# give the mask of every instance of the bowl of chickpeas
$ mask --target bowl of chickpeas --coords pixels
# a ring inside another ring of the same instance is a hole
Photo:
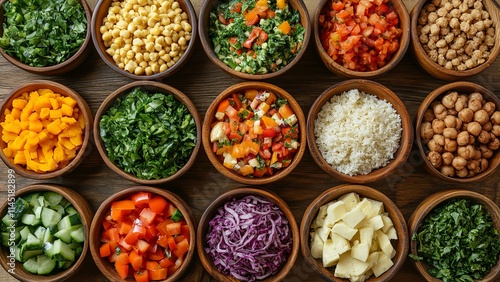
[[[457,81],[477,74],[488,68],[496,59],[500,53],[500,46],[498,42],[500,37],[500,10],[493,0],[477,0],[465,1],[455,0],[447,1],[431,0],[419,0],[414,7],[410,14],[411,22],[411,48],[415,59],[423,69],[436,78],[451,81]]]
[[[92,19],[92,39],[99,55],[108,66],[120,74],[135,80],[158,80],[170,76],[179,70],[188,60],[194,48],[197,32],[197,19],[195,10],[189,0],[128,0],[120,1],[104,0],[98,2],[95,8]]]
[[[449,182],[462,183],[476,182],[483,179],[494,172],[500,163],[500,110],[500,99],[489,90],[477,84],[470,82],[452,82],[436,89],[429,94],[421,104],[416,114],[416,139],[418,147],[424,161],[424,166],[429,173]]]

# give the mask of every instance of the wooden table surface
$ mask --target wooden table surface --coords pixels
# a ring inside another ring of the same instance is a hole
[[[467,185],[454,185],[430,176],[423,168],[423,161],[414,145],[408,161],[391,176],[369,185],[383,192],[395,202],[407,220],[418,204],[427,196],[438,191],[454,188],[465,188],[484,194],[500,205],[500,172],[478,183]],[[4,58],[0,58],[0,100],[4,98],[13,88],[24,82],[36,79],[47,79],[62,83],[74,89],[84,97],[94,114],[105,97],[119,87],[132,81],[110,69],[93,50],[88,60],[75,70],[66,75],[45,77],[31,74],[10,65]],[[229,86],[241,81],[218,69],[206,56],[198,39],[195,51],[189,62],[181,71],[162,81],[179,89],[189,96],[202,116],[216,95]],[[134,185],[111,171],[103,162],[93,145],[92,151],[83,163],[73,172],[66,176],[48,181],[35,181],[16,175],[16,186],[20,188],[30,184],[44,182],[62,184],[75,190],[85,197],[96,211],[105,198],[120,190]],[[178,180],[160,187],[178,194],[192,207],[196,220],[199,220],[206,207],[221,193],[229,189],[243,186],[224,177],[212,167],[203,150],[200,150],[196,164]],[[275,192],[285,200],[293,211],[296,221],[300,224],[304,211],[311,201],[323,191],[342,183],[323,172],[314,162],[307,150],[305,155],[296,169],[287,178],[264,187]],[[343,80],[327,70],[316,53],[312,39],[304,56],[294,68],[280,77],[267,81],[285,89],[295,97],[306,115],[315,99],[327,88]],[[385,85],[398,94],[413,118],[420,103],[429,92],[447,82],[433,78],[419,67],[408,50],[406,55],[396,68],[381,77],[374,80]],[[500,62],[498,59],[488,70],[468,80],[482,85],[499,95],[500,87]],[[300,254],[294,267],[284,281],[323,281],[307,265]],[[83,269],[69,280],[73,281],[107,281],[94,264],[89,251]],[[196,255],[190,270],[181,281],[211,281],[210,277],[204,270]],[[404,266],[392,281],[423,281],[407,258]],[[7,196],[7,167],[1,162],[0,167],[0,202],[5,201]],[[304,0],[312,17],[319,0]],[[0,268],[0,281],[15,281],[4,269]],[[203,0],[191,0],[198,14]],[[404,0],[409,11],[417,0]],[[92,10],[97,0],[88,0]]]

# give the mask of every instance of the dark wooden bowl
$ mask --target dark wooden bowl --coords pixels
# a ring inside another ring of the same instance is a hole
[[[218,67],[232,76],[246,80],[264,80],[273,78],[279,76],[294,67],[302,57],[306,50],[311,34],[311,26],[309,14],[303,0],[287,0],[287,2],[293,9],[298,11],[300,15],[300,21],[305,30],[303,44],[296,57],[283,68],[277,71],[264,74],[249,74],[234,70],[219,59],[213,49],[213,45],[208,33],[209,25],[209,15],[219,4],[228,1],[214,0],[203,1],[199,16],[199,27],[198,27],[200,39],[204,50],[209,59]]]
[[[22,84],[8,94],[2,104],[0,110],[0,121],[3,122],[5,118],[4,111],[12,107],[12,101],[16,98],[20,96],[25,92],[35,91],[40,89],[47,88],[61,95],[70,97],[77,101],[77,106],[84,115],[85,125],[83,132],[83,142],[74,159],[63,167],[54,171],[43,173],[38,173],[28,169],[22,165],[14,164],[13,159],[9,158],[4,154],[3,149],[7,147],[7,144],[2,140],[0,140],[0,157],[6,165],[20,175],[33,179],[39,180],[53,178],[69,173],[81,164],[88,154],[90,149],[89,144],[91,137],[91,130],[93,118],[90,108],[84,99],[75,91],[63,85],[56,82],[45,80],[36,80]]]
[[[450,91],[456,91],[460,94],[469,94],[474,92],[478,92],[482,94],[484,99],[493,102],[496,106],[496,110],[500,109],[500,100],[494,93],[480,85],[470,82],[461,81],[449,83],[437,88],[427,95],[420,105],[415,116],[415,137],[417,146],[424,161],[424,167],[430,174],[443,180],[455,183],[470,183],[479,181],[494,173],[500,162],[500,150],[495,150],[493,156],[489,160],[489,167],[484,171],[471,177],[460,178],[458,177],[449,177],[444,175],[436,168],[432,164],[427,157],[428,150],[426,145],[423,142],[421,134],[421,128],[426,110],[430,107],[432,102]]]
[[[449,81],[453,81],[462,80],[480,73],[489,67],[496,59],[500,53],[500,44],[498,44],[500,36],[500,10],[495,1],[489,0],[483,0],[482,2],[485,8],[489,13],[495,29],[495,38],[496,42],[488,59],[482,64],[474,68],[463,71],[453,70],[446,69],[430,59],[426,52],[424,50],[420,42],[417,27],[418,18],[421,10],[428,1],[426,0],[419,0],[415,5],[410,13],[411,23],[411,47],[414,58],[423,69],[436,78]]]
[[[137,75],[124,70],[117,66],[112,56],[109,55],[106,51],[100,30],[103,23],[103,19],[108,15],[108,9],[114,1],[112,0],[102,0],[97,2],[96,6],[93,13],[92,18],[91,30],[92,40],[97,51],[102,60],[113,70],[122,75],[135,80],[160,80],[169,77],[181,69],[189,60],[195,48],[197,35],[197,18],[196,13],[190,1],[188,0],[177,0],[182,10],[187,13],[189,22],[192,28],[191,35],[191,39],[187,42],[188,46],[184,53],[176,63],[165,71],[150,75]]]
[[[413,129],[409,113],[403,103],[396,94],[386,87],[378,83],[372,81],[359,79],[352,79],[337,84],[324,91],[316,100],[311,107],[307,119],[307,131],[308,147],[314,161],[326,172],[332,176],[344,181],[361,184],[377,181],[389,175],[405,162],[410,154],[413,141]],[[373,170],[369,173],[350,176],[338,171],[324,159],[317,145],[314,130],[314,123],[319,112],[325,103],[329,101],[335,95],[341,95],[342,93],[352,89],[357,89],[366,93],[374,95],[391,103],[394,108],[401,118],[402,131],[401,136],[400,145],[393,158],[386,166]]]
[[[85,40],[79,50],[69,58],[63,62],[56,65],[41,67],[34,67],[22,62],[17,58],[9,55],[0,47],[0,54],[8,61],[12,64],[24,70],[35,74],[47,76],[54,75],[59,75],[67,73],[77,67],[86,60],[87,57],[91,50],[89,46],[91,39],[90,24],[92,16],[90,8],[85,0],[79,0],[80,3],[85,11],[86,19],[87,19],[86,34]],[[4,23],[4,15],[3,4],[8,0],[0,0],[0,22]],[[0,28],[0,36],[3,35],[3,24]]]
[[[200,219],[196,234],[197,252],[202,264],[207,272],[217,281],[234,282],[241,281],[229,275],[222,274],[214,264],[211,257],[206,253],[204,248],[206,247],[205,236],[208,231],[208,225],[210,221],[216,213],[219,207],[223,206],[227,201],[233,198],[239,199],[249,195],[261,197],[266,199],[277,205],[286,217],[289,222],[293,243],[292,249],[286,261],[279,272],[272,276],[260,281],[267,282],[275,282],[283,280],[292,268],[298,255],[300,241],[299,236],[299,229],[294,217],[290,209],[284,200],[272,192],[257,188],[235,188],[221,194],[208,206]]]
[[[15,196],[9,194],[8,198],[3,202],[0,208],[0,214],[2,218],[7,212],[8,206],[10,199],[23,196],[33,192],[42,191],[50,191],[55,192],[61,195],[71,203],[79,213],[83,227],[85,228],[85,238],[81,255],[74,263],[71,267],[63,271],[48,275],[37,275],[30,273],[24,269],[22,263],[15,261],[15,269],[14,273],[10,272],[11,266],[9,265],[11,261],[6,257],[10,255],[9,250],[4,247],[1,248],[0,253],[0,263],[4,269],[17,279],[21,281],[37,281],[52,282],[68,280],[80,270],[83,264],[89,248],[89,238],[91,221],[94,214],[87,200],[79,194],[73,190],[63,186],[52,184],[34,184],[15,190]]]
[[[212,165],[223,175],[237,182],[249,185],[262,185],[271,183],[279,180],[285,177],[293,171],[304,155],[306,147],[306,126],[305,117],[300,106],[294,98],[287,91],[270,83],[254,81],[256,82],[244,82],[233,85],[229,87],[219,94],[207,109],[203,123],[202,132],[202,140],[204,149]],[[291,164],[287,167],[281,169],[272,176],[266,176],[258,178],[252,178],[245,176],[239,174],[233,170],[225,167],[223,164],[212,150],[212,144],[210,141],[210,134],[212,126],[215,120],[215,116],[219,103],[229,97],[234,93],[240,93],[249,89],[266,90],[274,93],[278,97],[287,99],[290,107],[294,112],[298,119],[299,131],[299,140],[300,145],[292,160]]]
[[[89,238],[90,241],[89,246],[92,257],[99,270],[111,281],[131,281],[121,279],[114,267],[107,259],[100,256],[99,248],[101,243],[102,227],[102,223],[113,202],[126,198],[138,192],[149,192],[163,197],[168,201],[174,204],[181,212],[189,228],[189,249],[185,256],[181,266],[171,275],[161,281],[170,282],[178,280],[189,268],[195,252],[196,224],[193,214],[189,206],[181,197],[169,191],[160,188],[147,186],[134,186],[125,189],[108,197],[100,206],[92,220]]]
[[[127,180],[146,185],[156,185],[168,182],[178,178],[184,174],[195,162],[201,143],[200,137],[201,135],[201,120],[196,107],[189,98],[189,97],[179,90],[171,86],[159,82],[151,81],[135,81],[119,88],[109,95],[101,104],[95,116],[93,127],[94,139],[99,153],[107,166],[112,170]],[[139,178],[132,174],[126,172],[110,160],[107,155],[105,145],[100,135],[100,126],[99,124],[102,117],[110,107],[114,104],[115,100],[131,91],[136,87],[140,87],[151,92],[167,94],[171,94],[179,101],[187,107],[195,122],[196,126],[196,137],[197,135],[196,145],[187,163],[174,174],[165,178],[148,180]]]
[[[387,212],[393,223],[398,236],[398,240],[391,240],[396,253],[393,259],[394,265],[379,277],[371,276],[365,281],[372,282],[390,281],[403,265],[407,257],[409,245],[408,229],[404,218],[400,210],[391,199],[379,191],[367,186],[361,185],[343,184],[331,188],[325,191],[313,200],[305,211],[300,225],[301,243],[301,251],[308,265],[323,278],[327,281],[345,282],[350,280],[339,278],[334,276],[334,272],[330,269],[324,267],[321,261],[312,257],[310,246],[310,226],[315,219],[321,206],[335,200],[344,195],[352,192],[357,193],[360,197],[364,197],[378,201],[383,202],[385,212]]]
[[[481,204],[491,216],[495,228],[500,232],[500,209],[494,202],[484,195],[469,190],[455,189],[435,193],[429,196],[420,203],[409,218],[408,223],[409,234],[410,238],[417,232],[421,224],[430,212],[439,205],[451,199],[468,199],[475,203]],[[430,267],[422,261],[410,259],[417,270],[426,281],[435,282],[443,281],[430,275],[427,271]],[[498,275],[500,272],[500,259],[497,263],[483,279],[476,281],[481,282],[489,282],[498,281]],[[417,241],[413,240],[410,240],[410,253],[414,255],[418,255],[418,250]]]
[[[402,0],[391,0],[389,1],[393,6],[399,17],[402,34],[400,38],[400,45],[397,51],[392,56],[391,60],[384,66],[373,71],[368,71],[364,72],[351,70],[335,62],[328,54],[321,42],[321,29],[319,22],[320,15],[330,10],[330,0],[321,0],[315,11],[313,20],[314,32],[313,30],[316,50],[324,64],[330,71],[340,76],[347,78],[363,78],[367,79],[376,77],[382,75],[395,67],[403,57],[407,50],[410,43],[410,19],[408,11]]]

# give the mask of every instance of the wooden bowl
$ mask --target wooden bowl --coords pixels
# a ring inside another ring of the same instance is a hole
[[[408,221],[409,238],[412,238],[418,231],[423,221],[434,208],[447,201],[453,199],[467,199],[475,203],[481,204],[491,216],[495,228],[500,232],[500,209],[494,202],[484,195],[468,190],[454,189],[452,190],[442,191],[433,194],[424,199],[413,212]],[[443,281],[434,277],[427,273],[429,266],[421,260],[416,260],[410,259],[417,270],[426,281],[435,282]],[[483,279],[477,281],[483,282],[498,281],[498,275],[500,271],[500,259],[495,266],[491,270]],[[414,240],[410,240],[410,253],[413,255],[418,255],[418,242]]]
[[[175,194],[166,190],[159,188],[147,186],[134,186],[125,189],[108,197],[100,206],[95,215],[90,228],[90,243],[89,248],[94,261],[101,272],[111,281],[129,281],[120,278],[113,264],[109,262],[107,258],[101,258],[99,249],[101,242],[102,228],[102,223],[111,207],[113,202],[129,197],[138,192],[147,192],[164,197],[168,201],[176,206],[180,210],[189,228],[189,250],[185,255],[184,260],[179,268],[171,275],[161,281],[170,282],[178,280],[189,268],[195,251],[196,222],[189,206],[182,198]]]
[[[470,82],[461,81],[459,82],[453,82],[439,87],[430,93],[422,102],[419,107],[415,116],[415,137],[417,146],[424,161],[424,168],[432,175],[449,182],[458,183],[470,183],[479,181],[492,174],[493,174],[500,163],[500,150],[496,150],[493,155],[489,160],[489,167],[484,171],[471,177],[460,178],[458,177],[449,177],[444,175],[436,168],[432,164],[427,157],[429,150],[422,140],[421,131],[421,127],[424,122],[424,117],[426,109],[428,109],[433,101],[440,98],[450,91],[456,91],[460,94],[469,94],[475,92],[480,92],[485,100],[493,102],[496,106],[496,110],[500,109],[500,99],[491,91],[477,84]]]
[[[203,123],[202,134],[202,138],[203,146],[208,157],[213,166],[221,173],[225,176],[237,182],[249,185],[262,185],[271,183],[279,180],[285,177],[293,171],[303,157],[306,147],[306,143],[305,118],[300,106],[293,97],[285,90],[275,85],[263,82],[242,82],[229,87],[219,94],[207,109]],[[281,169],[271,176],[267,175],[253,178],[239,174],[232,169],[226,168],[216,154],[212,151],[212,144],[210,141],[210,134],[214,121],[216,121],[215,115],[219,104],[224,100],[230,97],[234,93],[242,93],[246,90],[251,90],[249,89],[266,90],[272,92],[278,97],[287,99],[290,107],[297,117],[299,128],[299,136],[298,140],[300,145],[293,158],[290,165]]]
[[[219,272],[212,259],[205,251],[206,244],[205,237],[208,231],[209,223],[217,212],[218,208],[222,206],[231,199],[240,199],[250,195],[264,198],[275,204],[283,213],[289,222],[293,244],[292,249],[286,261],[281,267],[278,273],[263,280],[258,281],[271,282],[282,281],[291,270],[298,255],[300,241],[298,227],[294,217],[290,209],[284,200],[272,192],[266,190],[255,188],[235,188],[221,194],[208,206],[200,219],[196,234],[197,253],[205,269],[212,277],[218,281],[234,282],[241,281],[229,275]]]
[[[151,81],[135,81],[119,88],[109,95],[101,104],[95,116],[93,132],[96,146],[102,158],[107,166],[112,170],[127,180],[146,185],[155,185],[168,182],[178,178],[184,174],[195,162],[201,143],[199,136],[201,136],[201,120],[195,105],[192,102],[183,92],[171,86],[159,82]],[[195,121],[196,127],[196,137],[197,135],[196,145],[193,150],[189,159],[184,166],[171,176],[159,179],[142,179],[132,174],[126,172],[108,158],[105,145],[100,134],[100,121],[102,117],[110,107],[114,105],[115,100],[130,92],[136,87],[140,87],[146,91],[157,93],[172,94],[175,98],[186,106]]]
[[[91,16],[90,8],[85,0],[79,0],[85,12],[86,20],[87,18],[86,35],[84,41],[78,51],[65,61],[56,65],[41,67],[34,67],[24,63],[17,58],[8,54],[0,47],[0,54],[8,61],[12,64],[28,72],[40,75],[48,76],[65,74],[74,69],[84,62],[90,52],[89,44],[91,40],[90,26]],[[4,23],[4,16],[3,4],[9,0],[0,0],[0,22]],[[0,26],[0,36],[3,35],[3,26]]]
[[[495,29],[495,44],[488,59],[482,64],[476,67],[462,71],[446,69],[430,59],[426,52],[425,52],[419,39],[419,34],[417,31],[417,26],[419,15],[423,7],[429,1],[425,0],[419,0],[415,5],[410,13],[411,23],[411,47],[413,56],[420,66],[431,75],[439,79],[450,81],[462,80],[480,73],[489,67],[496,59],[500,53],[500,44],[498,44],[498,39],[500,36],[500,10],[495,2],[491,0],[486,0],[482,1],[484,7],[489,13]]]
[[[176,0],[179,4],[181,9],[188,15],[188,21],[192,28],[191,31],[191,39],[187,43],[187,49],[185,49],[184,53],[176,63],[164,71],[149,75],[143,74],[137,74],[129,72],[119,67],[111,55],[106,52],[108,48],[104,45],[104,41],[99,28],[103,25],[103,20],[108,14],[108,10],[111,4],[116,1],[110,0],[97,1],[92,17],[91,32],[94,45],[97,52],[103,61],[112,69],[118,73],[134,80],[160,80],[172,75],[181,69],[188,61],[194,50],[197,36],[197,18],[196,13],[190,1],[188,0]],[[134,38],[133,33],[131,38]]]
[[[402,34],[399,40],[400,41],[400,45],[397,51],[392,56],[391,60],[384,66],[373,71],[355,71],[347,68],[334,61],[324,48],[321,41],[321,27],[319,23],[320,16],[331,10],[330,0],[321,0],[318,5],[315,11],[313,20],[314,32],[313,30],[316,50],[325,66],[332,72],[340,76],[347,78],[363,78],[367,79],[376,77],[384,74],[394,68],[398,64],[405,54],[408,48],[410,41],[410,19],[408,11],[402,0],[390,0],[389,3],[393,6],[399,17],[400,25],[399,27],[402,29]]]
[[[9,250],[2,246],[0,253],[0,263],[4,269],[17,279],[21,281],[40,281],[51,282],[67,280],[78,272],[82,267],[89,248],[89,234],[93,213],[92,209],[86,199],[73,190],[63,186],[52,184],[34,184],[25,187],[16,189],[13,185],[8,185],[8,197],[2,204],[0,208],[0,214],[2,218],[6,214],[9,207],[9,202],[14,201],[13,199],[38,191],[50,191],[55,192],[61,195],[71,203],[79,213],[83,227],[85,228],[85,238],[82,252],[78,258],[71,267],[63,271],[48,275],[37,275],[30,273],[24,269],[22,263],[16,261],[14,272],[9,271],[12,267],[10,259],[6,256],[10,256]]]
[[[88,154],[90,149],[89,145],[89,141],[91,138],[91,130],[93,118],[90,108],[84,99],[75,91],[63,85],[56,82],[45,80],[35,80],[20,85],[9,93],[4,100],[0,109],[0,123],[6,119],[4,113],[6,109],[12,108],[12,101],[26,92],[34,91],[45,88],[53,91],[61,95],[70,97],[77,101],[77,105],[81,113],[83,113],[85,122],[85,127],[83,131],[83,142],[74,159],[73,159],[66,165],[59,169],[49,172],[43,173],[39,173],[29,170],[25,167],[14,163],[13,159],[9,158],[4,154],[3,149],[7,147],[6,141],[0,140],[0,157],[6,165],[20,175],[33,179],[39,180],[53,178],[64,175],[72,171],[80,164],[81,164]]]
[[[361,184],[377,181],[389,175],[407,160],[410,153],[413,140],[413,131],[409,113],[403,103],[394,92],[379,83],[367,80],[357,79],[352,79],[337,84],[324,91],[316,100],[311,107],[307,119],[307,135],[309,150],[315,162],[326,172],[332,176],[344,181]],[[338,171],[324,159],[317,145],[314,130],[314,124],[317,117],[324,104],[329,101],[335,95],[341,95],[342,93],[352,89],[357,89],[368,94],[374,95],[380,99],[390,102],[401,118],[402,131],[401,136],[400,145],[393,158],[386,166],[372,170],[369,174],[348,175]]]
[[[408,254],[409,240],[407,226],[404,218],[400,210],[391,199],[379,191],[367,186],[361,185],[344,184],[330,188],[315,198],[305,211],[300,225],[301,241],[301,251],[308,265],[323,278],[328,281],[344,282],[349,280],[336,277],[333,270],[324,267],[321,261],[312,257],[310,245],[310,235],[311,225],[317,216],[321,206],[330,202],[335,201],[342,196],[350,193],[354,193],[358,194],[360,198],[367,198],[382,202],[384,206],[384,211],[387,212],[394,225],[398,238],[397,240],[391,240],[396,253],[392,260],[395,264],[379,277],[371,276],[365,281],[372,282],[390,281],[403,265]]]
[[[281,69],[274,72],[270,72],[265,74],[253,74],[245,73],[235,70],[220,60],[215,53],[213,44],[208,32],[210,24],[210,13],[215,10],[217,6],[225,2],[229,2],[226,0],[223,1],[219,0],[208,0],[203,2],[199,16],[199,30],[201,42],[204,50],[209,59],[222,70],[235,77],[247,80],[264,80],[276,77],[286,72],[295,66],[302,57],[306,50],[311,35],[311,28],[309,14],[303,0],[287,0],[286,2],[295,10],[299,11],[301,24],[305,30],[303,43],[299,51],[294,59]]]

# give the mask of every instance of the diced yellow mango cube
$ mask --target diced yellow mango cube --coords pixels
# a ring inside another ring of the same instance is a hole
[[[62,117],[62,115],[63,115],[61,110],[59,109],[55,109],[57,110],[50,110],[50,114],[49,115],[50,119],[58,119]]]
[[[12,100],[12,107],[16,109],[22,110],[26,105],[29,102],[25,99],[21,98],[17,98]]]
[[[70,117],[73,115],[73,108],[65,104],[62,104],[61,109],[62,115]]]

